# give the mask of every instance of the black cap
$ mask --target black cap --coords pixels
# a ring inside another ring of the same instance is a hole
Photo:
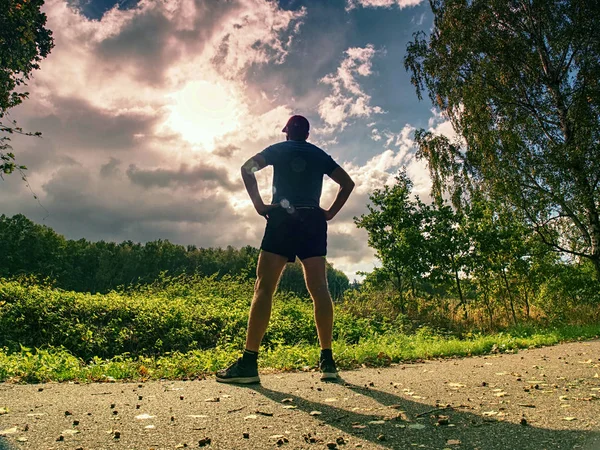
[[[295,134],[304,134],[308,133],[310,128],[308,120],[303,116],[299,115],[295,115],[290,117],[288,121],[282,131],[283,132]]]

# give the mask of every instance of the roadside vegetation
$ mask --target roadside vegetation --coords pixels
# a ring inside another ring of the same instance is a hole
[[[214,277],[181,276],[173,278],[164,277],[151,284],[105,294],[93,294],[64,291],[29,280],[0,281],[0,381],[24,382],[63,381],[96,381],[199,378],[208,375],[232,361],[243,347],[245,328],[253,286],[252,281],[227,277],[219,280]],[[505,352],[535,346],[556,344],[561,341],[592,338],[600,335],[600,324],[578,325],[537,326],[532,323],[491,333],[480,330],[444,330],[420,324],[399,312],[393,314],[388,305],[381,309],[375,300],[366,306],[359,290],[337,304],[334,351],[341,369],[350,369],[365,366],[387,366],[394,363],[440,357],[475,355],[493,352]],[[286,370],[310,370],[315,368],[318,357],[318,347],[310,300],[287,292],[276,295],[272,322],[266,335],[260,363],[263,369]]]

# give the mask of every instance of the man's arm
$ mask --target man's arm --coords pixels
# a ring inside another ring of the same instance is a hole
[[[340,186],[336,197],[329,209],[325,211],[325,216],[327,221],[333,219],[347,201],[355,185],[354,181],[350,177],[344,169],[339,166],[328,176]]]
[[[247,191],[258,214],[264,216],[273,208],[277,207],[277,205],[265,205],[260,195],[256,178],[254,173],[262,169],[267,165],[264,156],[257,154],[245,162],[241,169],[242,178]]]

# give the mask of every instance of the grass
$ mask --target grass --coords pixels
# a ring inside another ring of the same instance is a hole
[[[159,356],[139,356],[119,355],[109,359],[94,358],[88,362],[76,357],[64,348],[47,348],[34,351],[26,348],[10,353],[5,349],[0,351],[0,381],[37,383],[51,381],[107,382],[120,380],[139,381],[162,379],[179,379],[202,378],[229,364],[238,356],[239,349],[231,346],[224,346],[206,350],[195,350],[185,353],[175,352]],[[340,369],[352,369],[365,366],[381,367],[400,362],[445,357],[469,356],[487,354],[494,351],[509,352],[525,348],[553,345],[562,342],[598,338],[600,334],[600,325],[583,326],[565,326],[548,329],[517,329],[491,335],[476,335],[465,339],[421,333],[411,335],[392,333],[365,339],[356,344],[340,341],[334,342],[333,349]],[[280,371],[305,370],[314,367],[318,357],[318,348],[314,345],[304,344],[290,345],[281,344],[272,347],[261,354],[260,368]]]

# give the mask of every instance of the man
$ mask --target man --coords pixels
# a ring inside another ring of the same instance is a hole
[[[270,146],[250,159],[242,166],[241,173],[245,186],[257,212],[268,219],[257,266],[257,278],[249,317],[245,352],[240,359],[228,368],[217,372],[216,381],[228,383],[259,383],[257,364],[259,346],[268,326],[271,312],[272,298],[281,274],[287,262],[293,262],[297,255],[303,266],[306,284],[314,304],[314,313],[321,350],[319,366],[324,380],[335,380],[338,376],[331,349],[333,321],[333,304],[328,290],[326,274],[327,221],[333,219],[345,203],[354,187],[354,183],[346,172],[324,151],[306,141],[309,135],[309,122],[305,117],[296,115],[290,118],[282,131],[286,133],[286,141]],[[266,205],[261,198],[254,173],[269,165],[274,167],[271,204]],[[324,210],[319,207],[324,173],[340,185],[337,195],[329,209]]]

